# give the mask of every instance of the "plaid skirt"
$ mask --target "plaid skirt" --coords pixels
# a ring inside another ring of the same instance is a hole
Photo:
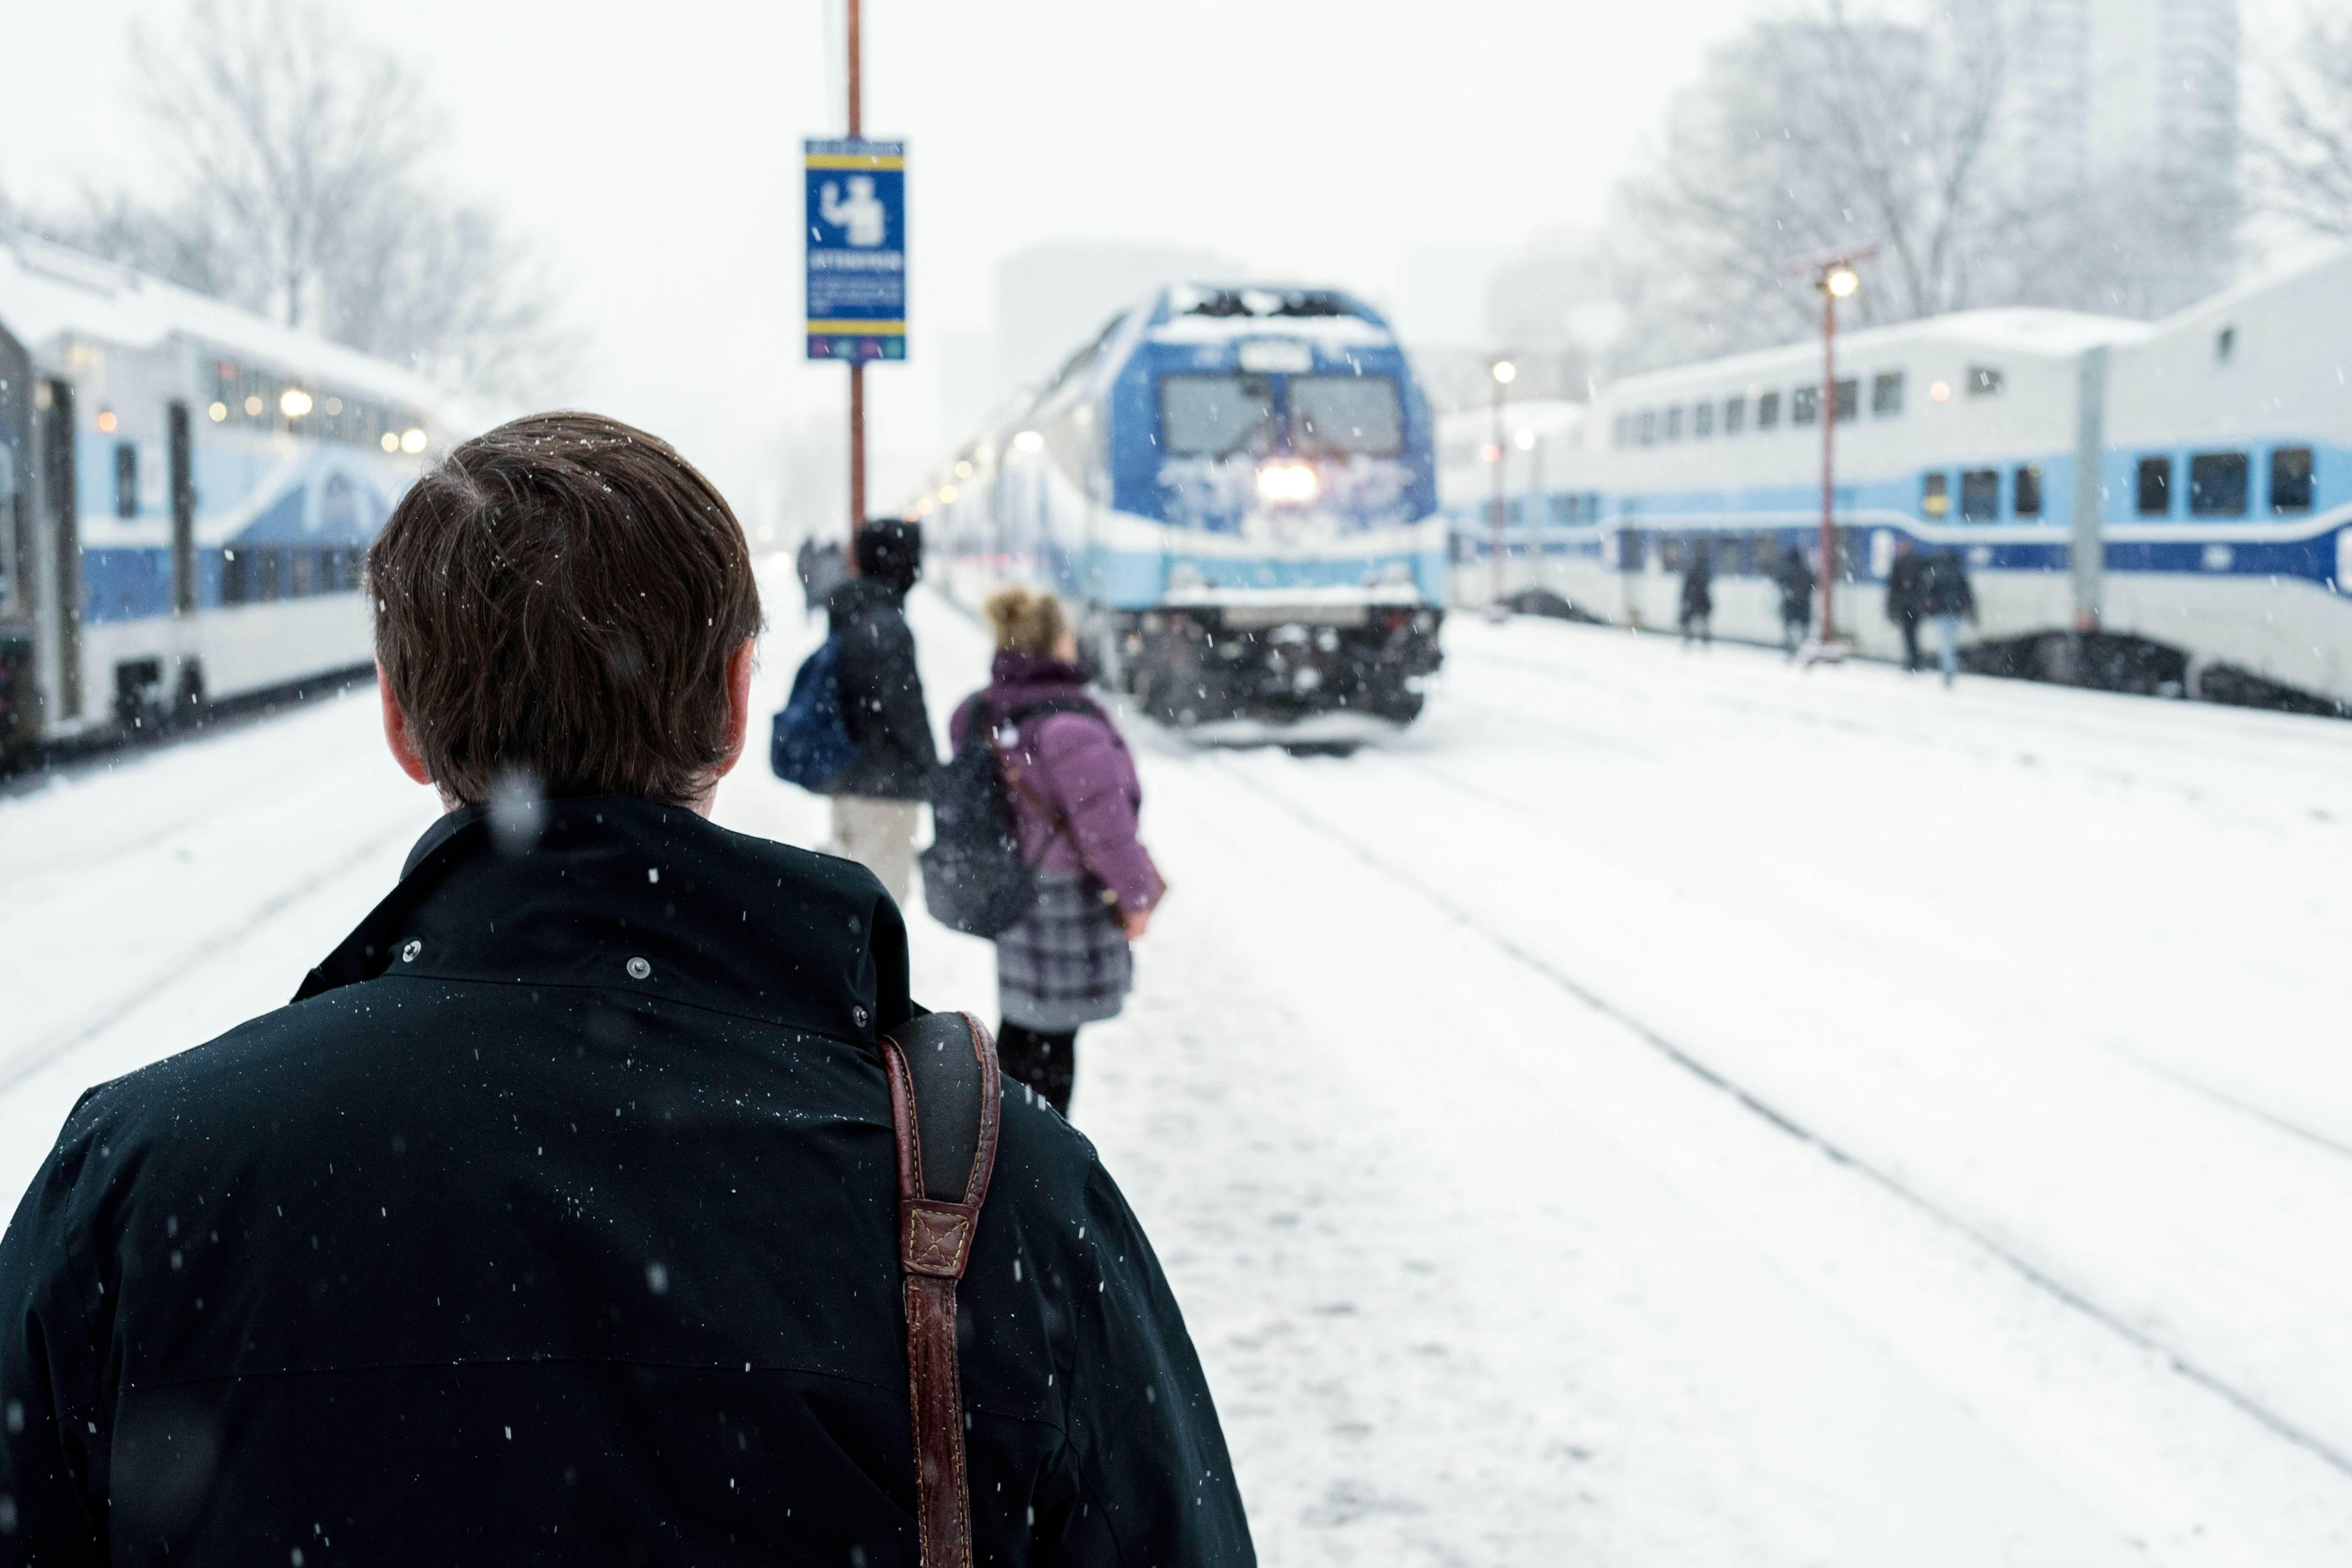
[[[1021,921],[995,939],[1002,1018],[1036,1031],[1058,1033],[1118,1015],[1132,982],[1130,944],[1090,879],[1079,876],[1039,877],[1037,901]]]

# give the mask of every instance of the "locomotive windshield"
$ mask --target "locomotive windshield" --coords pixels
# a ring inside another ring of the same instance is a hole
[[[1395,382],[1389,377],[1370,375],[1294,375],[1286,383],[1293,447],[1304,453],[1395,456],[1402,446],[1402,407]]]
[[[1162,449],[1171,456],[1223,458],[1242,451],[1259,456],[1272,450],[1275,443],[1275,405],[1272,384],[1266,377],[1210,374],[1179,374],[1163,377],[1160,385]]]

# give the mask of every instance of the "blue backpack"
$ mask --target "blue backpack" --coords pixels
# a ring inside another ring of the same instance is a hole
[[[796,674],[786,707],[773,718],[770,763],[777,777],[820,794],[856,761],[860,751],[847,733],[839,700],[838,677],[841,638],[833,635],[806,658]]]

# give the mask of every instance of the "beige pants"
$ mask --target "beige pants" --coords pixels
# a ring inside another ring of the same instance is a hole
[[[915,859],[914,840],[921,804],[917,802],[842,795],[832,798],[832,853],[864,865],[876,875],[894,900],[903,904],[909,894]]]

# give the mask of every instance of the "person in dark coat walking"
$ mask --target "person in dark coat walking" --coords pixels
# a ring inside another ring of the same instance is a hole
[[[905,900],[911,887],[919,816],[940,762],[917,664],[915,642],[904,613],[904,601],[920,572],[921,537],[919,524],[878,520],[861,528],[855,542],[858,574],[836,586],[826,602],[831,632],[841,639],[838,686],[845,729],[858,751],[857,760],[832,784],[832,849],[873,869],[895,900]]]
[[[1898,537],[1895,546],[1895,557],[1889,568],[1885,586],[1885,613],[1901,633],[1905,647],[1905,669],[1915,673],[1920,667],[1918,627],[1925,612],[1925,590],[1929,563],[1916,552],[1909,538]]]
[[[1680,627],[1683,646],[1687,648],[1695,638],[1704,645],[1711,645],[1712,575],[1709,542],[1703,539],[1692,542],[1690,560],[1682,579],[1680,600]]]
[[[1792,659],[1810,630],[1817,577],[1801,552],[1792,545],[1786,550],[1774,577],[1780,590],[1784,651]]]
[[[1075,1080],[1075,1039],[1081,1025],[1117,1016],[1132,982],[1131,942],[1141,938],[1165,888],[1137,831],[1141,792],[1132,758],[1110,717],[1086,693],[1091,673],[1078,663],[1074,634],[1057,597],[1010,586],[992,595],[986,608],[996,646],[990,686],[964,700],[950,720],[951,744],[959,748],[972,723],[998,725],[999,755],[1006,773],[1023,857],[1038,872],[1038,900],[1023,920],[995,939],[1001,1013],[1000,1058],[1008,1075],[1033,1087],[1066,1116]],[[1020,708],[1042,701],[1058,709],[1007,723]]]
[[[1949,689],[1956,679],[1958,626],[1964,616],[1973,624],[1978,614],[1971,586],[1957,549],[1945,549],[1928,565],[1922,590],[1923,607],[1935,627],[1943,684]]]
[[[368,558],[386,736],[398,764],[447,803],[389,895],[312,971],[293,1004],[85,1095],[0,1241],[0,1562],[48,1565],[766,1563],[917,1568],[916,1474],[902,1311],[892,1106],[876,1039],[916,1015],[900,914],[869,872],[849,862],[718,829],[702,815],[744,741],[759,606],[748,551],[723,499],[662,442],[608,420],[572,413],[519,421],[463,445],[404,498]],[[971,1521],[977,1563],[1248,1565],[1253,1551],[1208,1388],[1148,1241],[1088,1144],[1044,1107],[1011,1092],[959,1302]]]

